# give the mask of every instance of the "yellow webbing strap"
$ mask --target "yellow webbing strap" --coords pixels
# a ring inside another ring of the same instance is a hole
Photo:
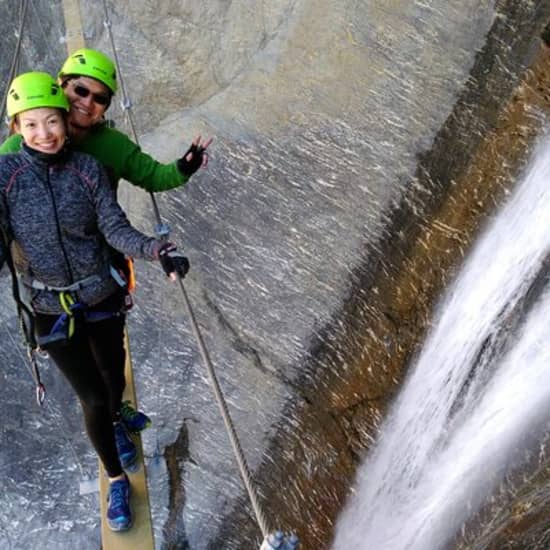
[[[70,294],[62,291],[59,295],[59,299],[61,306],[65,312],[68,316],[69,320],[68,332],[67,334],[69,339],[73,336],[74,332],[75,323],[73,311],[71,310],[71,306],[75,304],[75,300],[73,298]]]

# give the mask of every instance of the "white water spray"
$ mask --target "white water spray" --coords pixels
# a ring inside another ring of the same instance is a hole
[[[359,471],[355,492],[338,521],[333,550],[441,550],[457,532],[465,520],[476,512],[484,499],[494,488],[526,443],[526,435],[533,426],[544,426],[550,420],[550,385],[547,378],[550,361],[550,341],[547,329],[550,316],[550,287],[547,283],[550,260],[550,142],[548,138],[538,149],[514,194],[482,237],[466,262],[455,284],[441,304],[418,361],[411,369],[381,431],[381,438]]]

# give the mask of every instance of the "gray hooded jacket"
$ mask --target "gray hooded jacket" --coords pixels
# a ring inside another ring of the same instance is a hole
[[[108,245],[129,256],[151,260],[157,259],[161,241],[146,236],[132,227],[118,203],[101,166],[94,158],[86,154],[66,151],[55,155],[45,155],[24,146],[20,153],[0,156],[0,223],[12,242],[12,251],[16,270],[26,280],[39,281],[49,287],[66,287],[97,274],[97,279],[76,291],[76,299],[92,307],[115,292],[118,286],[109,271],[111,253]],[[62,313],[58,292],[31,288],[31,306],[35,312],[53,314]],[[0,246],[0,267],[4,264],[7,252],[4,242]]]

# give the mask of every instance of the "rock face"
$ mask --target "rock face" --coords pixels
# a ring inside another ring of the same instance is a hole
[[[512,97],[521,110],[536,100],[513,92],[541,47],[539,36],[550,17],[548,2],[460,0],[417,2],[293,0],[221,2],[106,2],[121,65],[143,147],[164,161],[180,156],[194,134],[215,135],[211,164],[184,188],[157,197],[162,211],[172,228],[172,239],[184,245],[193,266],[187,287],[270,525],[297,530],[306,548],[328,548],[332,526],[352,479],[356,462],[373,439],[379,421],[428,322],[432,300],[458,262],[483,215],[490,210],[512,178],[542,120],[542,114],[501,118]],[[139,265],[138,303],[130,320],[130,335],[140,403],[152,415],[155,426],[144,435],[158,548],[233,549],[258,547],[261,535],[251,510],[177,289],[164,283],[157,266]],[[51,405],[44,414],[34,408],[17,346],[11,303],[5,283],[4,296],[2,350],[6,358],[0,401],[4,418],[0,462],[3,471],[0,537],[10,548],[90,546],[98,542],[97,496],[78,494],[78,482],[95,476],[95,459],[83,435],[77,405],[52,365],[46,373]],[[61,3],[35,2],[29,16],[21,69],[40,68],[54,72],[63,59]],[[100,2],[82,1],[81,8],[87,44],[111,53]],[[132,221],[149,232],[154,224],[147,196],[128,185],[120,193]],[[1,39],[4,53],[14,49],[17,10],[7,14]],[[497,131],[503,120],[515,120],[516,139],[505,146]],[[440,224],[457,230],[440,232],[430,223],[440,215]],[[119,107],[112,106],[120,128],[126,128]],[[4,75],[9,69],[7,55],[1,62]]]

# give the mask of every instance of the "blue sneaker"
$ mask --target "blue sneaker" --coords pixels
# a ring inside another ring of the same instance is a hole
[[[107,521],[110,529],[113,531],[124,531],[129,529],[132,524],[132,517],[129,503],[130,489],[129,479],[126,477],[123,479],[114,481],[110,483],[108,497]]]
[[[120,408],[120,417],[127,430],[132,433],[138,433],[149,427],[152,423],[151,419],[147,415],[140,411],[133,408],[130,401],[123,401]]]
[[[130,438],[122,422],[114,422],[115,441],[121,465],[123,469],[129,469],[137,462],[137,450],[133,442]]]

